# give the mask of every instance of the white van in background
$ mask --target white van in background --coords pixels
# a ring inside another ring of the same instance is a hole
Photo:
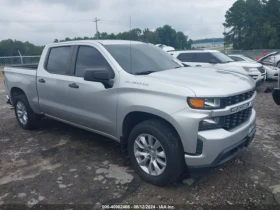
[[[255,81],[257,86],[261,85],[265,79],[265,72],[262,73],[259,71],[263,71],[263,66],[258,63],[240,62],[236,62],[228,56],[216,50],[183,50],[181,51],[168,51],[168,53],[179,60],[184,64],[189,66],[214,68],[224,70],[232,71],[248,75],[252,77]]]

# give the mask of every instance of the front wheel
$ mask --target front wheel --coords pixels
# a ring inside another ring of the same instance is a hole
[[[142,122],[135,126],[129,135],[128,150],[131,161],[134,168],[141,178],[152,184],[161,186],[166,185],[172,182],[176,181],[183,172],[185,168],[183,149],[178,136],[170,125],[163,121],[154,119]]]

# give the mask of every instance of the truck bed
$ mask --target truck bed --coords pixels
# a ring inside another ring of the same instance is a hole
[[[18,68],[30,70],[37,70],[38,66],[38,64],[21,64],[19,65],[9,65],[6,67],[10,68],[8,67],[17,68]]]
[[[14,87],[17,88],[21,89],[26,95],[29,101],[30,105],[33,110],[38,110],[38,100],[36,83],[37,71],[36,72],[38,64],[30,64],[26,65],[21,65],[5,66],[4,69],[4,75],[6,91],[10,99],[12,99],[11,95],[12,90]],[[10,101],[13,103],[13,101],[11,100]]]

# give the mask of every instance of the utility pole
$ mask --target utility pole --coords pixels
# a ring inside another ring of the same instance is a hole
[[[19,50],[18,51],[21,61],[21,64],[23,64],[23,59],[21,54]]]
[[[94,19],[96,20],[92,21],[96,23],[96,38],[99,39],[98,28],[98,23],[97,25],[98,21],[99,21],[101,20],[96,18]]]
[[[224,25],[224,53],[226,53],[225,48],[225,39],[226,27]]]

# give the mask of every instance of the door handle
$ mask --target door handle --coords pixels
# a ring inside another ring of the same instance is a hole
[[[43,83],[45,83],[45,80],[43,79],[39,79],[38,82]]]
[[[201,65],[196,65],[196,67],[201,67]]]
[[[70,86],[68,87],[75,88],[79,88],[79,86],[77,84],[73,83],[68,85]]]

